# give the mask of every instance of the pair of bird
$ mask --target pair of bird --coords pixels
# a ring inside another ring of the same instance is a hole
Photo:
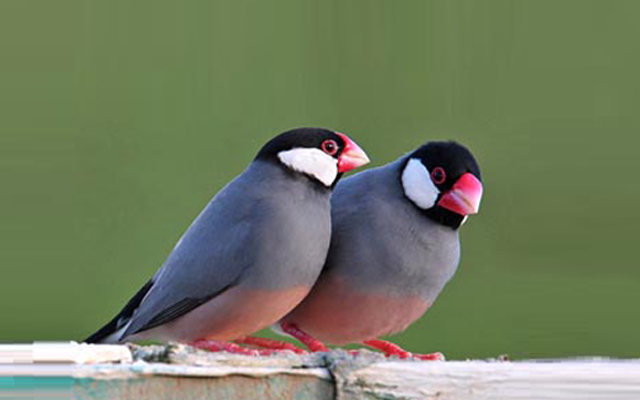
[[[392,163],[357,174],[337,184],[342,174],[370,162],[365,152],[345,134],[321,128],[298,128],[280,134],[264,145],[248,168],[214,197],[190,226],[156,274],[132,297],[117,316],[85,341],[91,343],[116,343],[131,340],[179,341],[215,351],[223,350],[247,354],[266,354],[283,349],[303,351],[289,343],[249,336],[270,325],[278,332],[297,338],[312,351],[327,351],[323,341],[334,344],[361,343],[402,358],[440,359],[440,353],[420,355],[411,353],[378,337],[403,331],[426,311],[455,272],[460,256],[458,229],[469,214],[477,213],[482,194],[480,170],[472,154],[464,147],[454,142],[430,142]],[[254,345],[248,349],[238,344]]]

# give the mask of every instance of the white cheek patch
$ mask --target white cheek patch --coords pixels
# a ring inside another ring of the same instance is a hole
[[[296,148],[279,152],[278,157],[283,164],[298,172],[304,173],[313,177],[328,187],[334,183],[338,173],[337,159],[328,155],[319,149],[311,148]]]
[[[402,174],[402,183],[405,194],[414,204],[423,209],[428,209],[434,206],[440,192],[431,180],[430,173],[420,160],[411,158],[408,162]]]

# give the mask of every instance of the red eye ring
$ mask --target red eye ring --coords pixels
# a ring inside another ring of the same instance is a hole
[[[435,167],[431,173],[431,177],[432,181],[436,184],[441,184],[445,182],[446,180],[446,174],[445,170],[441,167]]]
[[[322,142],[321,147],[322,151],[323,151],[327,154],[333,156],[337,153],[339,148],[337,143],[335,140],[331,139],[327,139]]]

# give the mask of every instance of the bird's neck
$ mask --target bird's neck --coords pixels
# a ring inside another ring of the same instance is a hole
[[[263,165],[263,170],[271,171],[270,175],[277,175],[284,179],[288,180],[295,184],[302,184],[320,192],[330,194],[332,188],[327,187],[319,181],[313,177],[303,173],[295,171],[285,165],[276,159],[270,158],[257,159],[257,161]]]

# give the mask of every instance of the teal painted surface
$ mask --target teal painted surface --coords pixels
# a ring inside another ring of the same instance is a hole
[[[344,130],[366,148],[375,165],[383,164],[430,138],[455,138],[471,146],[482,164],[486,189],[481,212],[464,226],[462,269],[425,318],[395,339],[415,352],[442,351],[450,358],[485,357],[508,352],[513,357],[556,357],[589,354],[638,356],[639,304],[636,227],[640,219],[638,173],[640,72],[640,2],[632,0],[488,1],[462,0],[236,1],[2,0],[0,6],[0,282],[1,342],[81,339],[107,321],[156,270],[187,226],[214,193],[241,171],[267,137],[294,125],[322,125]]]
[[[70,388],[75,384],[75,380],[73,378],[65,377],[37,377],[17,376],[15,377],[0,377],[0,391],[7,390],[23,390],[46,389],[55,389]]]
[[[68,377],[26,377],[20,376],[18,377],[0,377],[0,399],[23,399],[28,398],[42,400],[56,400],[71,399],[75,398],[74,390],[75,380]]]

